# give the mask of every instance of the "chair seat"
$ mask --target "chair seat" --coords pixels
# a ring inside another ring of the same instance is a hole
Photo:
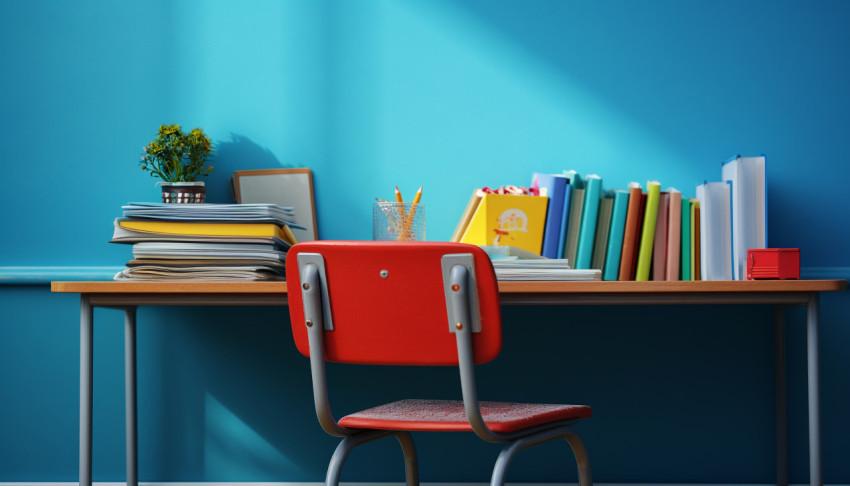
[[[461,401],[409,399],[390,403],[358,412],[344,417],[339,421],[339,425],[350,428],[392,430],[423,431],[472,431]],[[482,415],[487,426],[494,432],[508,433],[547,423],[566,420],[587,418],[591,417],[591,407],[583,405],[540,404],[503,402],[489,402],[481,401],[480,406]]]

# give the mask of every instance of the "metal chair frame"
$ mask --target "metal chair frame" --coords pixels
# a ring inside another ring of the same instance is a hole
[[[474,285],[474,268],[471,254],[455,254],[443,256],[443,274],[451,332],[456,334],[457,351],[463,402],[467,418],[475,434],[485,441],[505,444],[494,466],[491,478],[491,486],[503,486],[509,464],[518,451],[557,439],[564,439],[570,446],[578,463],[579,486],[592,486],[589,458],[583,441],[568,427],[579,420],[575,419],[544,424],[509,433],[501,433],[490,430],[483,419],[477,394],[472,339],[474,319],[471,309],[478,308]],[[348,455],[356,446],[386,437],[394,436],[400,442],[405,458],[406,481],[408,486],[418,486],[418,466],[414,441],[409,431],[391,430],[357,429],[340,426],[332,415],[328,393],[324,349],[325,314],[330,306],[323,302],[323,294],[327,296],[327,284],[323,277],[324,267],[316,261],[321,259],[321,255],[301,253],[310,257],[298,259],[305,323],[308,337],[315,410],[321,426],[329,435],[344,437],[333,454],[326,476],[326,486],[338,486],[341,470]]]

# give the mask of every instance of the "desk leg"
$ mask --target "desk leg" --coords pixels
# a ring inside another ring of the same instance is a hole
[[[81,294],[80,327],[81,331],[80,338],[80,439],[79,462],[79,480],[80,486],[92,486],[92,408],[93,386],[92,364],[93,360],[93,309],[87,295]]]
[[[774,310],[775,352],[775,388],[777,450],[776,448],[777,472],[777,486],[788,486],[787,465],[788,450],[787,433],[787,397],[786,352],[785,325],[785,307],[776,306]]]
[[[811,486],[823,486],[822,469],[821,439],[820,394],[819,361],[819,294],[814,292],[809,295],[809,300],[807,304],[807,349],[808,371],[808,398],[809,420],[810,477]]]
[[[136,358],[136,307],[125,308],[125,396],[126,418],[126,478],[127,486],[138,486],[137,419],[137,381]]]

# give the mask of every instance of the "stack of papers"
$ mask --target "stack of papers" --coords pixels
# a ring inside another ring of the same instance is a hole
[[[536,259],[522,260],[497,259],[492,261],[496,276],[498,281],[601,281],[601,270],[595,269],[570,269],[566,259]]]
[[[292,209],[270,204],[187,204],[133,203],[122,207],[124,217],[115,220],[112,243],[133,243],[133,260],[127,263],[127,268],[115,276],[115,280],[194,280],[217,281],[246,280],[284,280],[286,251],[296,242],[290,227],[297,227]]]

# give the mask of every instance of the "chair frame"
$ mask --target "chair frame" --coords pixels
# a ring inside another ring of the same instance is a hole
[[[557,439],[565,439],[572,449],[577,462],[580,486],[592,486],[590,463],[586,449],[580,438],[570,428],[578,419],[559,421],[535,426],[509,433],[501,433],[490,430],[483,419],[477,393],[472,338],[474,319],[472,310],[478,304],[474,284],[473,254],[448,254],[443,257],[443,273],[450,328],[456,335],[459,368],[463,403],[467,418],[475,434],[485,441],[505,444],[495,464],[491,478],[491,486],[503,486],[509,464],[518,451]],[[339,425],[332,415],[328,393],[323,334],[326,328],[325,314],[331,307],[323,300],[323,294],[327,296],[327,285],[320,253],[300,253],[298,260],[305,324],[307,329],[315,409],[320,424],[328,434],[343,438],[333,454],[326,476],[326,486],[338,486],[342,467],[348,455],[356,446],[392,435],[400,442],[404,454],[407,486],[418,486],[418,465],[414,443],[410,431],[349,428]]]

